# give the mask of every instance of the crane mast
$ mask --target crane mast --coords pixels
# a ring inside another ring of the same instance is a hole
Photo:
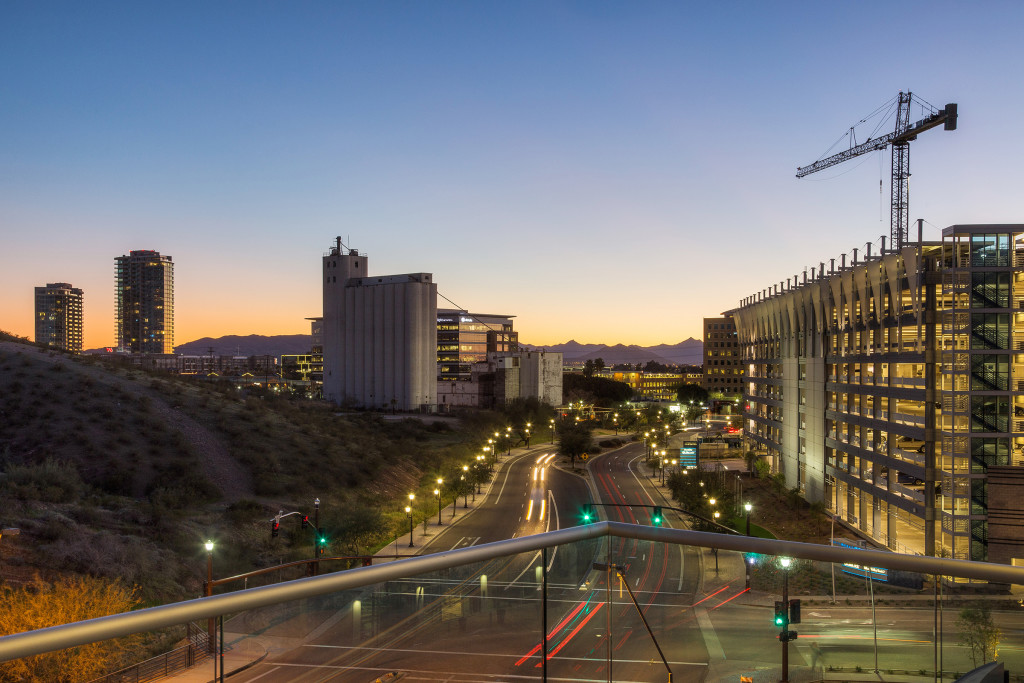
[[[872,151],[881,150],[892,145],[891,214],[891,244],[893,249],[899,249],[907,242],[909,222],[909,201],[910,153],[909,144],[920,133],[943,124],[945,130],[954,131],[957,125],[957,103],[951,103],[917,122],[910,124],[910,111],[912,92],[899,92],[895,130],[887,135],[853,146],[844,151],[797,169],[796,177],[801,178]]]

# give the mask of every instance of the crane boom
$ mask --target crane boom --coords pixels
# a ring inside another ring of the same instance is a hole
[[[801,178],[872,151],[893,147],[891,196],[891,246],[899,249],[907,239],[907,229],[909,222],[908,180],[909,176],[909,143],[921,133],[942,124],[945,130],[955,130],[957,125],[957,103],[952,103],[913,124],[909,123],[912,94],[899,92],[895,130],[883,137],[872,139],[829,157],[797,169],[796,177]]]

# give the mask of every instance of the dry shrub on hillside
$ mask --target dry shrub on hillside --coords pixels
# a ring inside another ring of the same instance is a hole
[[[87,576],[62,578],[53,584],[37,579],[24,588],[3,587],[0,592],[5,608],[0,611],[0,634],[6,635],[129,611],[137,605],[136,590],[119,583]],[[120,665],[125,657],[135,652],[141,641],[141,635],[116,639],[5,662],[0,669],[0,681],[50,681],[64,683],[74,683],[91,680]]]

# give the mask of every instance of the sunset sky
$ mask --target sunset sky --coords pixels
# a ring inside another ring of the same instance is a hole
[[[823,156],[848,128],[905,89],[936,105],[959,103],[959,131],[929,130],[911,145],[911,219],[925,218],[927,239],[954,223],[1024,222],[1021,159],[1024,155],[1024,51],[1019,47],[1024,5],[1019,2],[476,2],[48,2],[4,0],[0,13],[0,329],[33,337],[33,286],[65,281],[84,289],[86,348],[113,343],[114,257],[143,248],[171,255],[176,265],[176,343],[220,335],[302,333],[321,310],[321,257],[337,237],[368,255],[371,275],[431,271],[442,295],[470,311],[512,314],[524,343],[671,344],[701,333],[701,318],[736,306],[740,298],[889,233],[889,153],[875,153],[799,181],[794,170]]]

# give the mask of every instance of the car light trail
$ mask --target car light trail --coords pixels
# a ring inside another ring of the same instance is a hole
[[[728,589],[730,587],[727,585],[715,592],[709,595],[703,599],[693,604],[694,607],[722,592]]]
[[[538,519],[538,521],[542,521],[544,520],[545,512],[545,504],[546,502],[543,498],[541,501],[541,506],[540,513]]]
[[[711,610],[717,609],[717,608],[742,595],[750,590],[749,588],[745,588],[745,589],[714,606]]]
[[[529,501],[529,503],[528,510],[526,516],[526,521],[530,521],[531,519],[533,507],[533,502],[532,497]]]
[[[561,629],[579,613],[589,602],[580,602],[576,607],[557,624],[551,629],[548,635],[548,642],[552,639],[553,635]],[[529,652],[516,662],[515,666],[519,666],[541,649],[542,645],[540,642]]]
[[[548,660],[552,658],[572,640],[579,632],[600,610],[604,606],[604,602],[598,602],[594,608],[568,635],[568,636],[559,643],[553,650],[548,653]],[[535,667],[540,667],[542,663],[538,663]]]

